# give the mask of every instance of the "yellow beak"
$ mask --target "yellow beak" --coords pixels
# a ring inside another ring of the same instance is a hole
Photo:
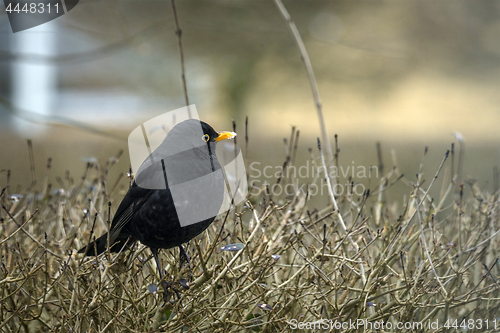
[[[219,136],[214,139],[216,142],[228,139],[230,139],[234,138],[237,134],[234,132],[218,132]]]

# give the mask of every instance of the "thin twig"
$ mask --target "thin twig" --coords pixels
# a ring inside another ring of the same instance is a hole
[[[333,154],[322,110],[322,106],[316,81],[311,63],[306,49],[299,32],[295,24],[281,0],[274,0],[283,17],[287,22],[296,42],[300,52],[302,60],[306,68],[314,100],[322,135],[322,140],[326,148],[328,166],[333,160]]]
[[[341,213],[337,204],[333,191],[331,183],[327,169],[323,153],[322,152],[320,139],[318,137],[318,147],[322,163],[324,170],[325,179],[327,183],[328,191],[331,200],[335,211],[337,214],[342,231],[345,233],[348,240],[352,245],[355,249],[356,253],[359,251],[359,247],[357,243],[353,240],[348,232]],[[359,258],[358,262],[360,269],[360,273],[363,285],[366,285],[367,282],[364,267],[361,258]]]
[[[179,22],[176,8],[175,4],[175,0],[171,0],[172,7],[175,23],[176,28],[175,33],[178,39],[179,51],[180,55],[181,67],[181,75],[183,86],[184,93],[185,97],[186,106],[189,106],[189,99],[188,95],[186,79],[185,70],[185,65],[183,48],[182,43],[182,30],[181,30]]]

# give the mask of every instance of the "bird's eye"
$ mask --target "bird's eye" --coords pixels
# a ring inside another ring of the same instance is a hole
[[[208,134],[204,134],[202,137],[202,139],[204,142],[208,142],[210,138]]]

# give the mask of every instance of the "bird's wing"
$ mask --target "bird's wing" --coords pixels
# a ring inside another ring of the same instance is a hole
[[[132,186],[129,190],[120,204],[117,210],[113,219],[110,231],[110,241],[112,245],[116,239],[117,239],[122,229],[126,225],[130,222],[134,215],[144,204],[150,197],[155,190],[145,189],[140,187],[134,182]]]

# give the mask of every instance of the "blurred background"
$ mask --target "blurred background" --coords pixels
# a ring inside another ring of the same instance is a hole
[[[431,178],[452,142],[458,143],[453,133],[459,132],[465,139],[464,175],[478,180],[482,188],[493,188],[493,167],[500,164],[500,1],[364,1],[284,1],[303,39],[315,72],[329,136],[339,135],[339,165],[378,166],[376,143],[380,141],[386,172],[393,166],[391,150],[395,150],[400,170],[411,179],[418,170],[425,147],[429,147],[426,164],[427,180]],[[0,177],[0,185],[5,186],[7,170],[11,170],[11,185],[30,185],[31,177],[26,138],[32,138],[37,175],[43,176],[47,158],[53,157],[51,177],[61,176],[68,169],[74,177],[81,177],[89,157],[106,160],[120,149],[126,150],[116,169],[128,172],[127,136],[132,130],[148,119],[185,105],[178,43],[170,1],[81,1],[73,10],[60,18],[36,28],[13,34],[2,3],[0,10]],[[214,1],[176,1],[182,36],[188,93],[200,116],[217,130],[231,130],[234,119],[240,146],[244,149],[244,123],[248,115],[248,143],[247,160],[273,166],[282,165],[285,158],[283,138],[289,138],[292,125],[300,131],[296,166],[303,165],[309,156],[308,148],[316,148],[316,137],[320,136],[320,129],[308,79],[295,42],[287,25],[273,1]]]

